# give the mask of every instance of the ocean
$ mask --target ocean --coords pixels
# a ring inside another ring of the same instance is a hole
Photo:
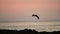
[[[13,30],[17,30],[30,29],[35,29],[37,31],[60,31],[60,21],[52,21],[50,22],[0,22],[0,29],[4,29]]]

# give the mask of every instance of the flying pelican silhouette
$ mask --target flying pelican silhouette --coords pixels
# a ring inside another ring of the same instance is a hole
[[[40,19],[38,15],[34,14],[32,14],[32,18],[34,16],[38,18],[36,19]]]

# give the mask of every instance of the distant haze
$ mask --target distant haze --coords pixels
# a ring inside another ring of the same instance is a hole
[[[60,0],[0,0],[0,21],[40,21],[51,20],[60,20]],[[32,17],[32,14],[36,14],[41,18],[39,20],[35,17]]]

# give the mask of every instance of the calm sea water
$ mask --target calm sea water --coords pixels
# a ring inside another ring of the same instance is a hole
[[[60,31],[60,21],[58,22],[54,21],[56,22],[2,22],[4,23],[0,22],[0,29],[4,29],[15,30],[22,30],[26,28],[29,29],[34,29],[38,31]]]

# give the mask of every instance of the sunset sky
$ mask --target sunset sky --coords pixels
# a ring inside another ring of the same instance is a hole
[[[37,20],[38,21],[36,17],[32,17],[32,14],[36,14],[40,17],[39,22],[41,20],[45,21],[43,20],[60,20],[60,0],[0,0],[0,21],[33,21]]]

